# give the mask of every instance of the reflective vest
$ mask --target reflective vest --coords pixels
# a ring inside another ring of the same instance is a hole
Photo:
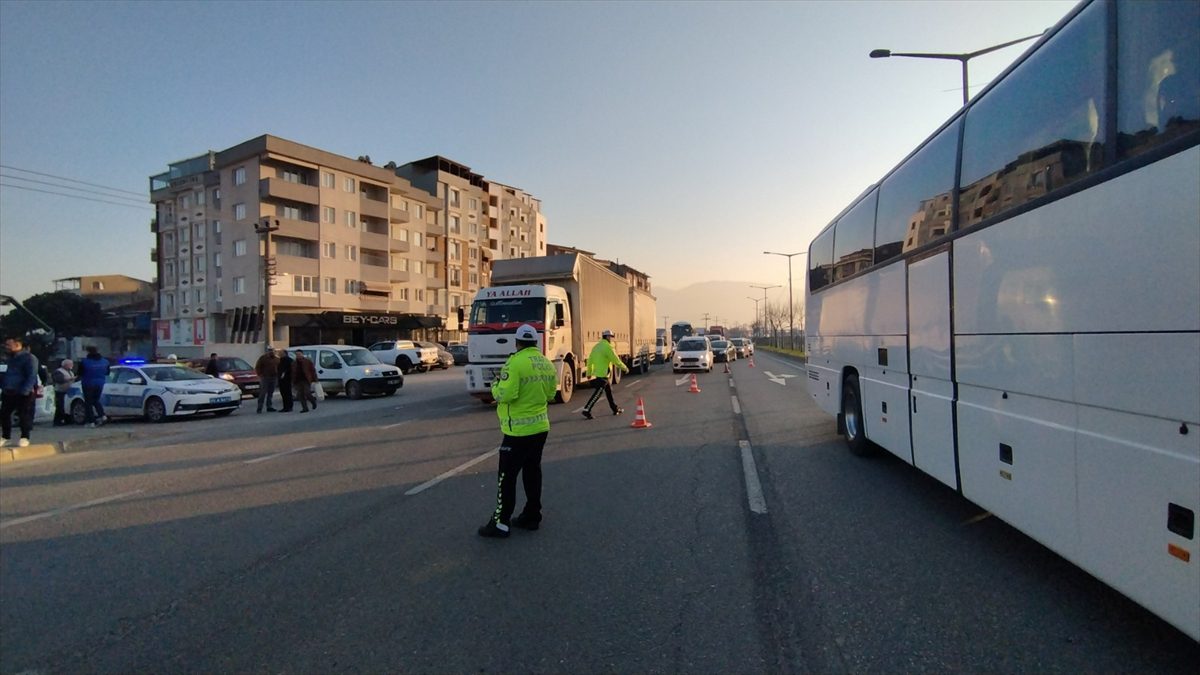
[[[511,355],[492,384],[492,396],[498,402],[497,411],[502,433],[512,436],[528,436],[548,431],[550,427],[547,409],[548,401],[554,398],[557,390],[557,373],[553,364],[535,346],[525,348]]]
[[[589,377],[602,377],[606,378],[610,376],[610,365],[628,373],[628,369],[617,355],[609,340],[602,338],[592,349],[587,359],[587,369]]]

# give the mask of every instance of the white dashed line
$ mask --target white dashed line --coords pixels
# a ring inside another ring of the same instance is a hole
[[[378,428],[385,430],[392,429],[409,423],[412,420],[406,420],[404,421],[384,426]]]
[[[405,492],[405,495],[409,496],[418,494],[450,477],[455,475],[478,463],[479,463],[497,454],[499,447],[484,454],[465,463]]]
[[[741,415],[741,410],[739,402],[736,396],[732,396],[731,401],[734,414]]]
[[[145,492],[140,489],[133,491],[107,497],[100,498],[42,513],[13,519],[0,523],[0,530],[13,526],[37,520],[65,514],[69,512],[98,505],[109,502],[118,500]]]
[[[749,508],[753,513],[766,514],[767,508],[751,447],[748,441],[739,441],[746,486]]]
[[[244,464],[249,464],[261,462],[288,455],[315,448],[317,446],[306,446],[266,456],[244,461]]]

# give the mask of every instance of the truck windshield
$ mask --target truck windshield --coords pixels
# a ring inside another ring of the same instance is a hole
[[[479,300],[472,304],[468,331],[478,333],[511,331],[523,324],[527,323],[539,330],[545,330],[546,302],[544,298],[511,298]]]

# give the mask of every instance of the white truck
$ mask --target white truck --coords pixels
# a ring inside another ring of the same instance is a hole
[[[398,339],[376,342],[368,347],[369,351],[382,363],[396,365],[405,375],[417,369],[427,371],[439,364],[437,349],[424,347],[411,340],[402,340]]]
[[[568,254],[495,261],[492,269],[491,286],[479,290],[472,304],[467,325],[469,362],[466,367],[466,384],[469,395],[491,402],[490,385],[515,347],[514,334],[518,327],[527,322],[538,330],[540,347],[558,370],[558,402],[570,401],[577,384],[587,381],[586,357],[605,329],[614,331],[614,350],[632,372],[647,372],[655,354],[656,303],[654,296],[585,254]],[[619,382],[620,372],[612,375]]]

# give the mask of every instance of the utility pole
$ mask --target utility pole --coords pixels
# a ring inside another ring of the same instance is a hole
[[[271,234],[280,228],[278,219],[273,219],[263,217],[260,224],[256,226],[255,231],[263,237],[264,244],[263,251],[263,287],[264,309],[263,318],[264,340],[264,349],[271,346],[273,330],[271,299],[271,286],[276,285],[276,259],[271,250]]]

